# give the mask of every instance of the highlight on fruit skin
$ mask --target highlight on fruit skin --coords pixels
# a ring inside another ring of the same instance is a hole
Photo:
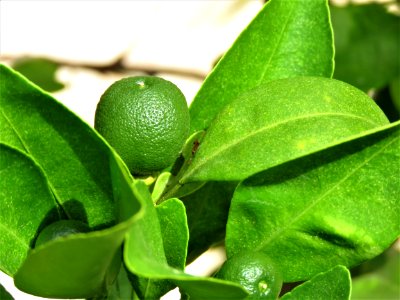
[[[84,233],[89,231],[88,225],[80,221],[76,220],[59,220],[49,225],[42,230],[39,234],[37,238],[35,243],[35,247],[42,245],[50,241],[54,240],[74,234],[80,233]]]
[[[112,84],[101,97],[96,109],[94,127],[116,151],[124,161],[133,175],[148,175],[162,170],[172,165],[178,156],[189,134],[190,126],[190,118],[187,103],[183,94],[175,84],[159,77],[151,76],[137,76],[124,78]]]
[[[214,277],[238,283],[244,287],[250,294],[246,299],[258,300],[265,299],[277,299],[281,290],[283,282],[281,273],[270,258],[266,255],[260,252],[244,252],[233,256],[224,262],[224,263],[214,276]]]

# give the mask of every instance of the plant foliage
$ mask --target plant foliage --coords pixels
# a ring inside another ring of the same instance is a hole
[[[377,272],[351,276],[349,269],[385,253],[400,235],[400,177],[400,121],[389,123],[387,115],[364,91],[373,88],[387,88],[390,99],[398,109],[398,65],[390,66],[399,43],[392,40],[399,18],[386,12],[378,5],[365,6],[329,7],[326,0],[303,1],[271,0],[263,8],[226,53],[203,83],[190,108],[192,132],[175,164],[156,178],[154,182],[133,177],[118,154],[98,133],[50,95],[13,69],[0,65],[0,100],[0,269],[14,278],[15,285],[21,290],[40,297],[127,299],[156,299],[178,286],[183,299],[248,299],[250,293],[237,283],[211,277],[197,277],[185,273],[185,266],[214,244],[225,242],[227,257],[256,251],[267,255],[280,270],[285,283],[305,282],[283,295],[281,299],[350,299],[352,280],[356,297],[373,281],[382,287],[390,281],[388,289],[371,288],[371,293],[392,294],[399,290],[396,270],[389,265]],[[45,226],[62,219],[78,220],[89,225],[90,232],[66,236],[34,248],[35,240]],[[379,76],[370,58],[376,54],[368,51],[358,58],[359,49],[377,42],[386,59]],[[377,33],[373,24],[363,22],[367,16],[388,29],[383,36]],[[13,299],[0,285],[1,298]],[[334,32],[337,68],[334,73]],[[398,255],[390,258],[398,265]]]

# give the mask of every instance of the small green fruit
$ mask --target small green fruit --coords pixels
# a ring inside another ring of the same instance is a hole
[[[259,252],[253,252],[251,253],[244,253],[233,256],[227,260],[216,274],[215,277],[226,280],[238,283],[244,287],[251,295],[246,299],[258,300],[265,299],[277,299],[278,296],[282,287],[282,277],[279,271],[269,257]]]
[[[147,175],[165,168],[173,164],[189,134],[190,120],[187,103],[183,94],[173,83],[158,77],[148,76],[126,78],[118,81],[111,85],[101,97],[96,110],[94,127],[112,146],[125,162],[132,174]]]

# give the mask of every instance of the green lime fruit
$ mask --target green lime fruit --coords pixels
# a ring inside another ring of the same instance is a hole
[[[177,86],[171,82],[158,77],[150,76],[127,77],[114,83],[102,95],[96,110],[94,127],[109,143],[123,159],[132,174],[147,175],[172,165],[178,156],[189,134],[190,124],[189,110],[184,96]]]
[[[80,221],[74,220],[61,220],[53,223],[44,228],[40,233],[36,240],[35,247],[42,245],[50,241],[63,237],[73,234],[89,232],[89,226],[84,223]]]
[[[250,299],[254,300],[259,299],[277,299],[282,287],[282,277],[279,271],[269,257],[259,252],[254,252],[250,253],[244,253],[236,255],[230,258],[224,263],[214,277],[238,283],[244,287],[251,295],[245,299]]]

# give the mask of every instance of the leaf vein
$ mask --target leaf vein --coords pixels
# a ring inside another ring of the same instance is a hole
[[[344,183],[351,177],[359,170],[372,160],[378,155],[384,151],[392,144],[396,142],[400,137],[398,137],[389,142],[380,149],[367,158],[362,162],[355,168],[348,173],[332,187],[320,196],[315,199],[315,200],[310,202],[309,206],[303,210],[296,216],[290,218],[291,221],[279,230],[272,234],[268,239],[264,241],[257,247],[256,252],[263,248],[272,241],[283,232],[290,228],[293,224],[299,220],[311,209],[321,201]]]
[[[287,28],[290,20],[291,20],[294,9],[294,6],[292,6],[290,12],[287,16],[288,16],[286,20],[285,21],[284,26],[282,26],[282,30],[281,31],[277,42],[276,42],[268,61],[264,67],[264,68],[259,79],[258,85],[259,84],[263,81],[263,80],[271,64],[272,59],[280,46],[285,32],[287,32]]]
[[[278,127],[286,124],[304,119],[320,117],[325,116],[339,116],[351,118],[358,119],[365,121],[370,124],[377,125],[377,124],[363,117],[358,116],[350,114],[336,113],[319,113],[315,114],[310,114],[305,116],[301,116],[288,119],[263,127],[232,142],[227,144],[223,147],[221,147],[206,159],[205,159],[192,169],[185,175],[182,178],[180,182],[183,183],[197,170],[207,163],[211,161],[217,157],[222,153],[239,144],[246,140],[247,140],[259,134],[269,130],[275,127]],[[335,145],[335,142],[331,143]],[[330,144],[326,146],[330,146]]]
[[[19,134],[18,130],[14,127],[12,123],[2,108],[0,106],[0,110],[4,118],[7,122],[13,131],[20,142],[24,148],[25,152],[30,153],[27,146],[24,142],[21,135]]]
[[[4,118],[10,126],[21,143],[26,153],[30,158],[42,172],[46,179],[46,182],[49,187],[50,190],[54,196],[56,202],[59,208],[63,209],[63,210],[70,219],[70,216],[68,212],[63,208],[62,203],[56,189],[53,185],[51,181],[48,179],[45,171],[42,167],[40,163],[35,160],[34,157],[28,147],[21,135],[19,133],[17,129],[12,123],[3,109],[0,106],[0,111]]]
[[[19,242],[24,248],[28,249],[30,248],[28,244],[22,239],[13,231],[8,228],[9,227],[4,226],[4,224],[0,223],[0,227],[4,230],[1,231],[8,233],[15,238],[15,240]]]

